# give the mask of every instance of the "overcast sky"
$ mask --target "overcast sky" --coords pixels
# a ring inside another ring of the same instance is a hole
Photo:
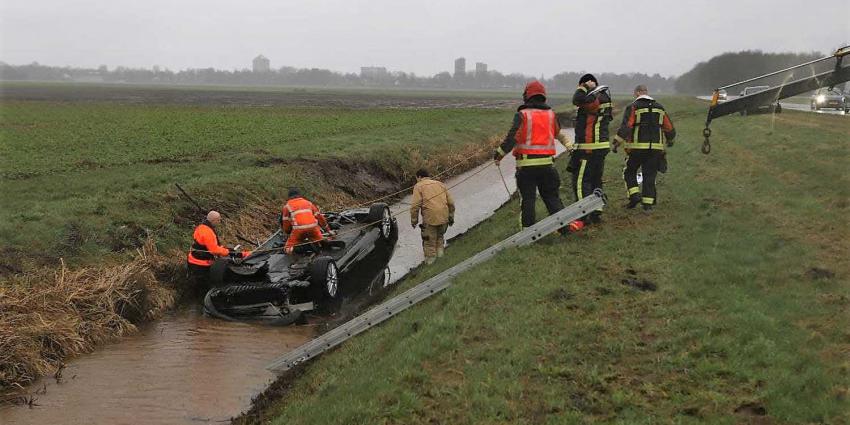
[[[258,53],[270,58],[273,69],[283,66],[326,68],[346,72],[358,72],[360,66],[373,65],[425,75],[451,70],[454,57],[466,56],[468,70],[479,60],[498,71],[550,76],[561,71],[640,72],[679,75],[697,63],[721,52],[754,49],[769,51],[828,51],[850,40],[850,0],[754,0],[642,0],[614,0],[585,2],[569,0],[504,1],[496,0],[117,0],[0,0],[0,61],[18,65],[35,61],[47,65],[151,67],[155,65],[171,69],[212,67],[226,69],[247,68]]]

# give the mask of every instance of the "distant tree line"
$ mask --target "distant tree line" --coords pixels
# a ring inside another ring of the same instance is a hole
[[[36,63],[16,66],[0,63],[0,80],[99,82],[150,84],[247,85],[361,87],[388,87],[458,89],[521,89],[532,77],[517,73],[505,74],[492,70],[485,73],[470,72],[457,78],[448,72],[442,72],[432,76],[419,76],[413,73],[399,72],[387,72],[380,75],[363,75],[351,73],[341,73],[319,68],[304,69],[284,67],[266,72],[254,72],[250,70],[222,70],[210,68],[173,71],[156,67],[151,69],[118,67],[110,70],[105,65],[98,68],[80,68],[47,66]],[[629,92],[636,84],[647,84],[655,92],[672,93],[675,79],[658,75],[601,73],[597,75],[601,83],[609,85],[617,92]],[[582,72],[564,72],[543,81],[552,92],[572,93]]]
[[[766,53],[756,50],[731,53],[726,53],[716,56],[705,62],[698,63],[694,68],[678,77],[675,83],[675,89],[678,93],[691,94],[704,94],[709,93],[715,88],[751,78],[827,56],[819,52],[801,53]],[[775,85],[809,76],[832,69],[835,65],[835,61],[826,61],[752,83],[747,85]],[[737,94],[743,87],[730,89],[730,94]]]
[[[608,85],[612,92],[622,94],[626,93],[631,94],[636,86],[640,84],[646,85],[651,93],[662,94],[669,94],[674,92],[675,77],[664,77],[658,74],[649,75],[641,73],[629,73],[625,74],[607,73],[593,73],[601,85]],[[554,75],[548,82],[547,88],[557,91],[573,92],[576,88],[578,81],[585,72],[565,72]]]
[[[376,75],[334,72],[326,69],[284,67],[266,72],[254,72],[250,70],[221,70],[210,68],[173,71],[156,67],[150,69],[119,67],[110,70],[105,66],[89,68],[54,67],[34,63],[27,65],[10,65],[0,62],[0,80],[103,82],[151,84],[317,86],[342,87],[387,87],[449,89],[497,89],[520,90],[532,77],[517,73],[505,74],[491,70],[485,73],[470,72],[460,76],[454,76],[447,71],[431,76],[424,76],[403,72],[387,72]],[[639,73],[595,73],[600,83],[607,85],[616,93],[630,93],[637,84],[645,84],[654,93],[706,94],[718,87],[823,57],[823,53],[765,53],[758,50],[722,54],[697,64],[694,68],[677,78]],[[754,83],[760,85],[773,85],[830,70],[834,65],[834,61],[825,61],[821,63]],[[550,92],[573,93],[582,72],[564,72],[542,80]],[[736,94],[740,89],[736,87],[729,94]]]

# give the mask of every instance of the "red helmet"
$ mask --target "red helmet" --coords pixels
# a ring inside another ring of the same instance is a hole
[[[536,80],[534,80],[527,83],[525,89],[523,93],[523,99],[526,100],[533,96],[538,95],[546,96],[546,90],[543,84]]]

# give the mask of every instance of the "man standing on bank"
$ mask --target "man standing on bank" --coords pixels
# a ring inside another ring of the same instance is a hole
[[[638,85],[634,91],[635,101],[624,110],[623,121],[615,138],[615,144],[623,143],[627,156],[623,177],[626,184],[629,201],[625,208],[632,209],[641,203],[644,211],[648,212],[652,210],[657,201],[656,184],[657,172],[666,170],[665,148],[673,145],[676,132],[670,119],[663,106],[648,95],[648,88],[644,85]],[[643,179],[640,185],[637,180],[637,172],[640,167]]]
[[[452,198],[444,184],[431,178],[429,172],[425,169],[421,169],[416,172],[417,182],[413,189],[410,212],[411,224],[414,228],[418,225],[420,212],[422,216],[421,233],[424,253],[427,264],[433,264],[437,257],[442,257],[444,252],[444,236],[448,227],[454,224],[454,218],[455,206]]]
[[[575,196],[577,201],[592,194],[595,189],[602,189],[602,181],[605,159],[610,150],[609,137],[609,123],[613,120],[611,99],[608,90],[604,86],[598,89],[598,80],[591,74],[586,74],[580,78],[578,86],[571,102],[578,108],[576,117],[575,134],[575,149],[571,156],[568,169],[571,173]],[[581,219],[585,224],[601,222],[602,209],[592,212]]]
[[[506,154],[512,151],[516,161],[517,170],[516,174],[517,186],[521,196],[521,224],[523,228],[531,226],[536,222],[535,204],[538,190],[550,215],[562,209],[563,205],[559,197],[560,177],[553,165],[556,152],[555,139],[565,142],[564,136],[560,134],[560,127],[554,112],[546,102],[546,89],[540,81],[532,81],[527,84],[523,94],[524,104],[519,107],[512,126],[503,142],[497,149],[493,157],[497,164]],[[562,235],[565,230],[561,228]]]

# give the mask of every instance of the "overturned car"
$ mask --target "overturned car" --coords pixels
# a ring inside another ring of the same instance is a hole
[[[342,293],[363,285],[364,276],[382,276],[393,253],[398,236],[397,222],[386,203],[375,203],[371,207],[324,213],[329,225],[337,234],[334,238],[315,243],[298,246],[292,256],[283,253],[287,235],[280,231],[273,234],[249,256],[241,261],[224,258],[218,260],[210,269],[211,288],[204,297],[204,312],[210,316],[226,320],[258,322],[273,325],[287,325],[296,321],[305,312],[318,309],[331,310],[338,307]]]

